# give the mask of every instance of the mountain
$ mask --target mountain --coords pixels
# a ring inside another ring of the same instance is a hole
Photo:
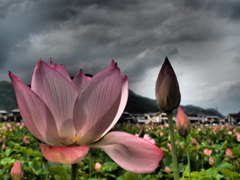
[[[214,115],[221,117],[225,117],[222,114],[215,109],[214,108],[210,108],[204,109],[200,107],[192,105],[188,105],[184,106],[181,105],[181,106],[185,113],[190,114],[202,113],[206,115],[212,116],[216,116]]]
[[[127,104],[125,110],[126,111],[130,113],[138,113],[142,114],[143,113],[154,112],[158,112],[159,110],[155,100],[149,98],[143,97],[134,93],[133,91],[129,90],[129,96]]]
[[[144,97],[136,94],[131,90],[129,90],[129,96],[127,104],[125,110],[126,111],[130,113],[139,113],[139,114],[151,112],[159,112],[159,110],[157,105],[156,100]],[[17,104],[15,94],[13,87],[11,83],[6,81],[1,81],[0,84],[0,110],[5,110],[10,111],[17,108]],[[185,106],[181,106],[185,112],[185,113],[189,114],[202,112],[201,113],[208,115],[216,115],[222,117],[224,116],[215,109],[203,109],[203,108],[192,105],[187,105]]]
[[[15,94],[13,87],[11,83],[6,81],[1,81],[0,84],[0,110],[6,110],[10,112],[12,110],[17,108],[18,107],[17,104]]]

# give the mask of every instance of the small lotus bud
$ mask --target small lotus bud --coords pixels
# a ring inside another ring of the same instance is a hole
[[[209,159],[209,164],[212,165],[214,164],[214,160],[212,156],[210,156]]]
[[[225,154],[226,152],[226,155],[228,158],[232,158],[233,155],[231,149],[227,148]]]
[[[98,173],[99,172],[102,170],[102,166],[101,163],[97,162],[95,165],[95,169]]]
[[[159,73],[156,84],[155,92],[156,96],[156,100],[159,107],[163,112],[169,112],[175,109],[179,106],[181,98],[179,87],[178,83],[177,78],[173,69],[167,57],[166,58]]]
[[[236,132],[235,134],[237,138],[237,141],[240,142],[240,133],[238,133]]]
[[[167,165],[165,168],[166,173],[168,173],[168,175],[171,171],[169,167]]]
[[[23,176],[23,172],[21,168],[21,164],[20,161],[16,161],[13,166],[11,170],[11,176],[13,180],[18,179],[19,179]]]
[[[28,136],[24,136],[23,139],[24,144],[27,144],[25,145],[30,144],[30,142],[27,137]]]
[[[189,134],[191,130],[191,124],[189,119],[180,106],[179,108],[178,106],[178,111],[176,119],[176,127],[179,133],[182,137],[186,137]]]
[[[5,150],[6,148],[6,144],[4,142],[2,145],[2,150]]]
[[[192,140],[192,144],[195,145],[197,145],[197,141],[194,137]]]

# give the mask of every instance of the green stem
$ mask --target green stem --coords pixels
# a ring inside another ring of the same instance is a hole
[[[191,168],[190,155],[189,148],[187,140],[187,137],[183,138],[185,139],[185,142],[187,154],[188,168],[188,172],[189,174],[188,173],[189,180],[191,180]]]
[[[172,148],[172,156],[173,166],[174,176],[174,180],[179,180],[179,171],[178,167],[177,152],[175,142],[174,128],[173,124],[173,120],[172,111],[171,112],[167,112],[169,127],[170,140]]]
[[[77,163],[73,164],[71,166],[71,180],[76,180],[77,174]]]

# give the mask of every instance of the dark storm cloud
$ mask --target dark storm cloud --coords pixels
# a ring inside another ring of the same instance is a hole
[[[107,67],[111,63],[111,59],[116,60],[123,73],[129,76],[130,82],[139,85],[144,79],[147,74],[155,67],[161,65],[167,55],[180,69],[178,73],[187,78],[191,76],[190,72],[196,73],[198,67],[222,57],[215,55],[221,53],[229,53],[231,58],[231,63],[239,64],[239,55],[238,38],[235,43],[231,45],[229,38],[238,37],[239,31],[237,30],[240,26],[238,24],[240,3],[236,0],[225,1],[205,0],[200,1],[196,0],[175,1],[161,0],[142,1],[138,0],[95,0],[91,1],[87,0],[43,0],[39,1],[35,0],[0,0],[0,60],[1,78],[5,80],[8,78],[6,74],[10,70],[20,76],[21,80],[30,82],[30,78],[34,67],[38,59],[42,58],[46,63],[52,56],[54,63],[63,63],[72,76],[81,68],[86,73],[94,74]],[[225,52],[220,52],[219,48],[224,45],[227,38]],[[218,75],[215,80],[219,80],[220,75]],[[225,64],[219,60],[218,64]],[[224,41],[223,45],[219,43]],[[206,67],[209,72],[210,68]]]
[[[137,57],[135,62],[123,72],[128,75],[131,79],[132,84],[133,83],[136,82],[141,81],[146,74],[145,74],[147,70],[149,70],[157,66],[160,66],[163,62],[167,56],[171,59],[171,57],[173,57],[178,54],[178,50],[175,48],[157,48],[153,50],[148,49],[143,52]]]

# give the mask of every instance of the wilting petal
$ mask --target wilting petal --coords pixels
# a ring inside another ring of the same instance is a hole
[[[105,135],[117,122],[121,116],[126,106],[128,98],[128,91],[129,93],[128,84],[128,80],[127,76],[125,76],[123,77],[122,78],[123,83],[122,88],[122,92],[121,99],[119,107],[117,114],[114,119],[112,123],[108,128],[102,135],[102,136],[99,137],[99,139]],[[96,142],[98,140],[97,138]]]
[[[58,140],[64,144],[62,145],[68,145],[74,143],[75,131],[73,124],[73,106],[77,96],[77,91],[74,85],[68,80],[60,73],[53,68],[43,62],[43,61],[39,60],[34,70],[32,81],[32,89],[36,94],[40,96],[47,105],[55,118],[59,136],[60,140]]]
[[[114,119],[117,113],[119,106],[121,98],[122,84],[122,80],[120,75],[120,71],[116,64],[114,64],[94,76],[89,84],[79,95],[74,107],[74,123],[76,130],[77,134],[78,144],[87,144],[91,143],[104,133]]]
[[[54,145],[58,144],[58,136],[57,129],[54,118],[53,116],[44,102],[26,85],[19,80],[14,74],[10,73],[9,74],[10,78],[14,87],[18,104],[19,108],[25,124],[30,132],[38,139],[44,142]]]
[[[129,171],[137,173],[148,173],[154,171],[158,166],[160,161],[163,157],[164,153],[164,151],[160,149],[156,146],[149,142],[143,139],[133,135],[123,132],[118,132],[114,131],[116,132],[111,132],[104,137],[103,138],[103,139],[96,143],[90,146],[94,147],[98,147],[102,149],[117,163],[123,168]]]
[[[74,76],[73,81],[77,88],[78,92],[82,92],[80,91],[90,82],[91,78],[87,76],[82,73],[82,70],[81,70]]]
[[[55,64],[52,63],[52,59],[50,59],[50,67],[54,68],[56,70],[60,73],[67,79],[71,82],[72,81],[64,65],[60,64],[61,65]]]
[[[69,147],[54,147],[42,144],[40,144],[41,149],[44,156],[47,160],[55,163],[66,164],[72,164],[76,163],[80,161],[87,155],[90,148],[90,147],[85,145],[81,146]]]

